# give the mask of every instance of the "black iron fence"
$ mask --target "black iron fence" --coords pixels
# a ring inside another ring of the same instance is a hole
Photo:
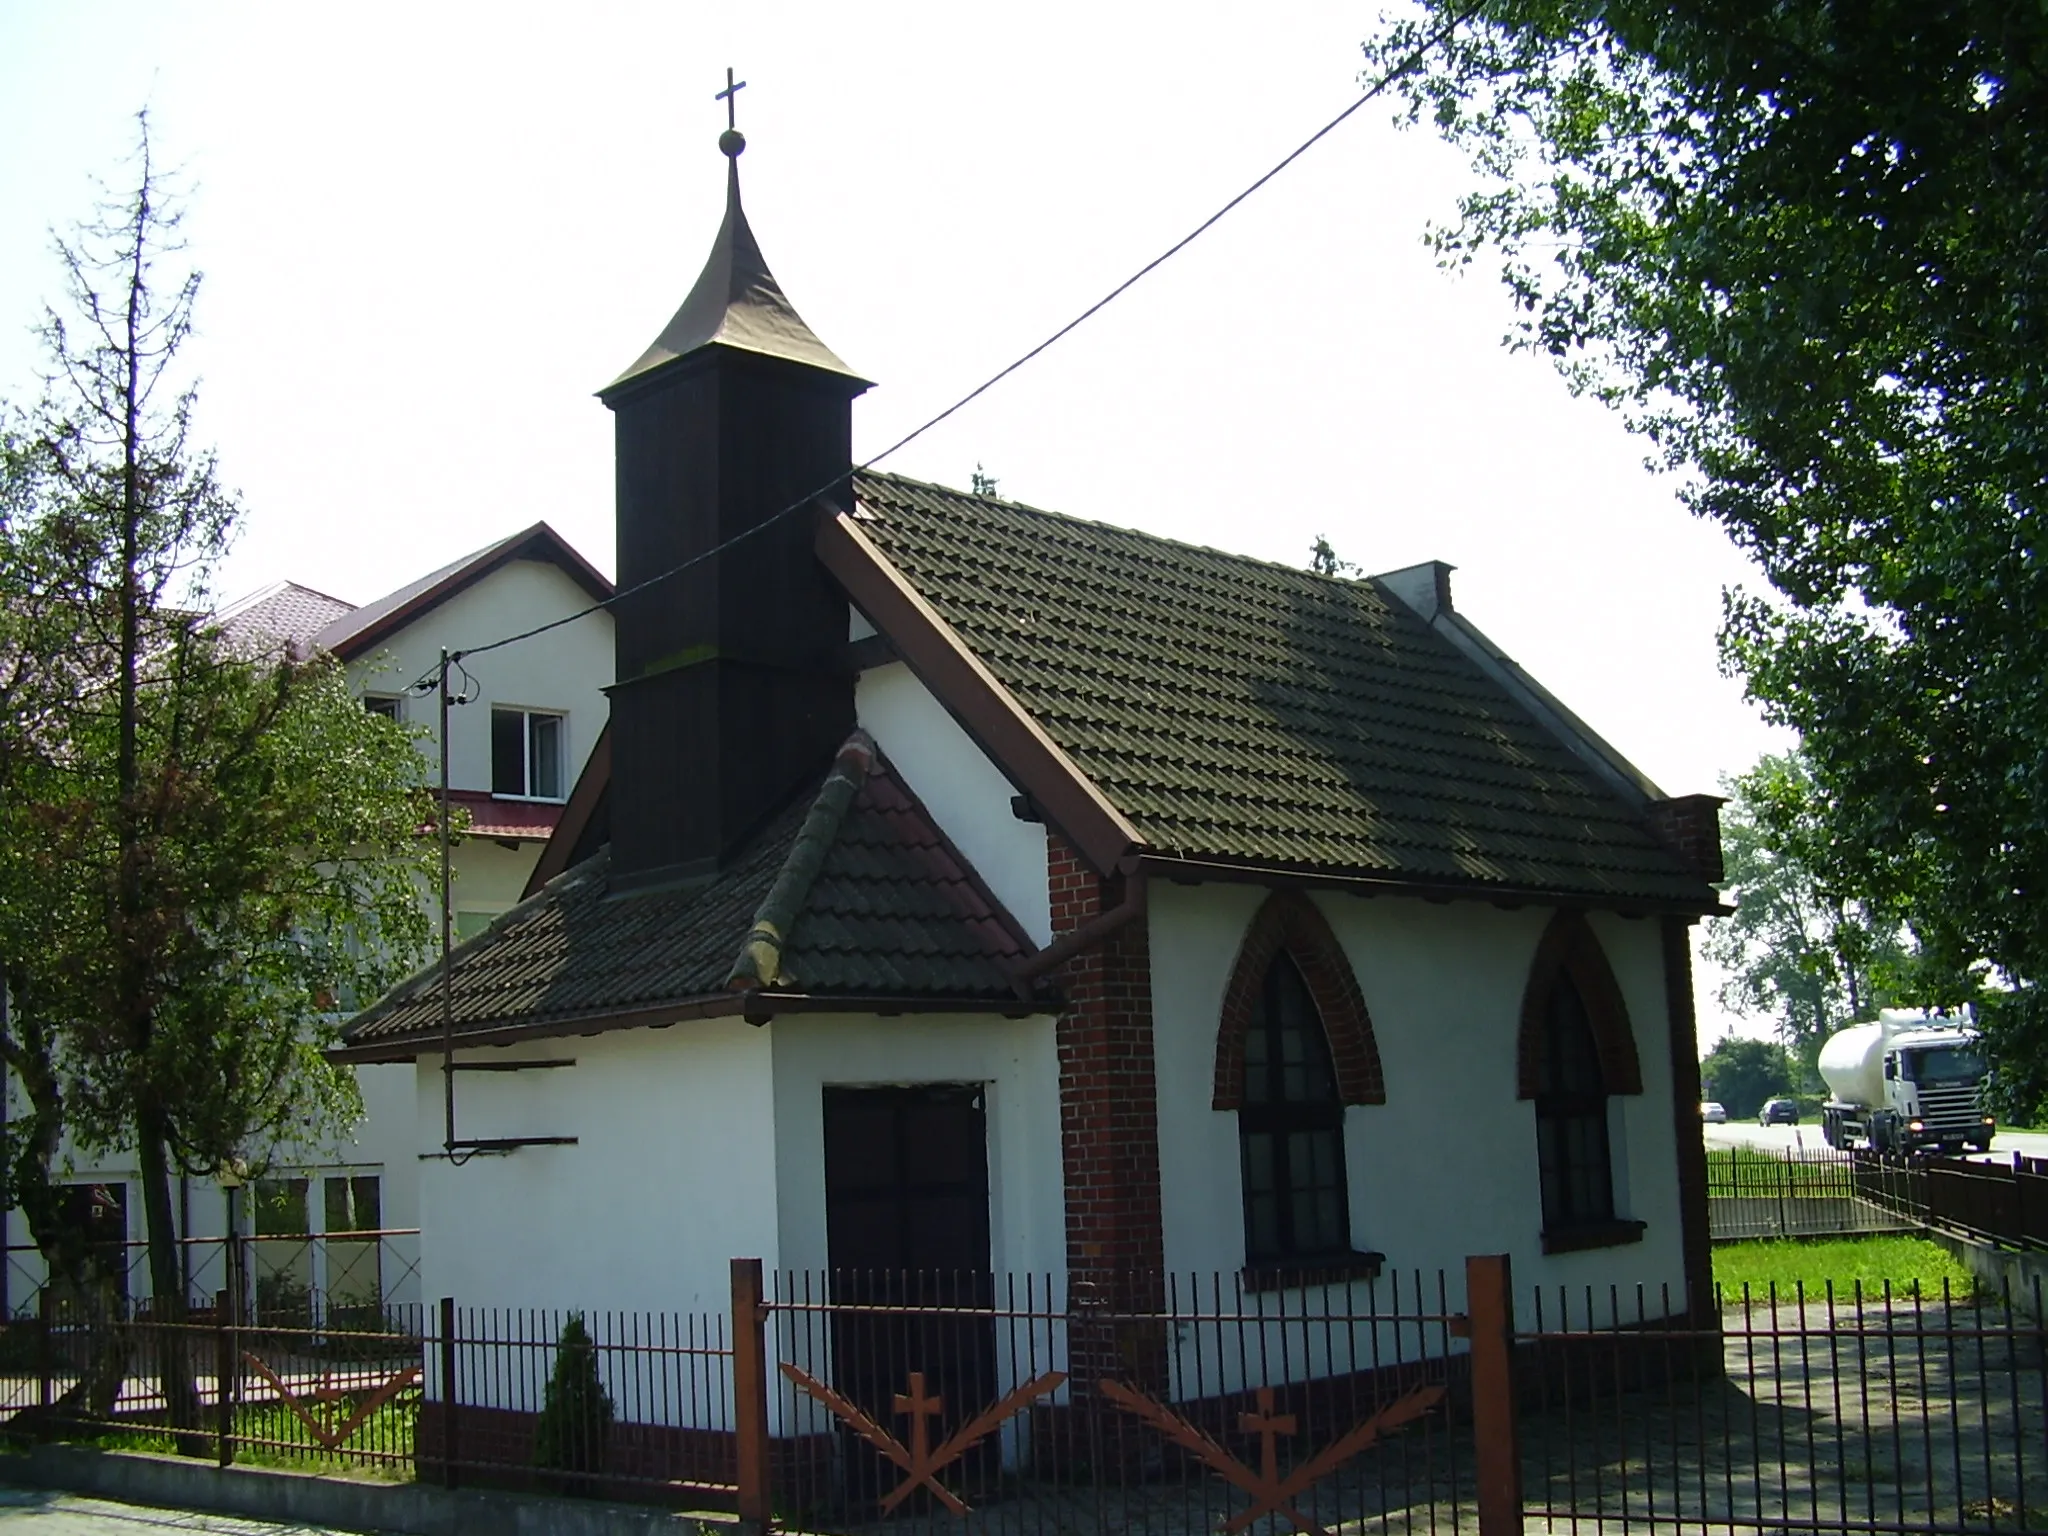
[[[1751,1148],[1714,1149],[1707,1154],[1709,1225],[1714,1240],[1837,1235],[1934,1227],[2010,1248],[2048,1249],[2048,1161],[2015,1154],[2005,1160],[1921,1155],[1910,1159],[1818,1148],[1783,1154]]]
[[[1988,1291],[1924,1293],[1854,1285],[1720,1293],[1717,1327],[1671,1319],[1668,1296],[1636,1290],[1544,1290],[1532,1297],[1518,1333],[1524,1511],[1555,1522],[1616,1522],[1625,1529],[1880,1532],[2039,1531],[2048,1524],[2048,1336],[2036,1322],[2040,1297]]]
[[[357,1330],[235,1322],[230,1304],[182,1323],[46,1305],[0,1332],[0,1413],[17,1431],[90,1432],[130,1444],[308,1469],[341,1465],[444,1482],[738,1508],[744,1516],[822,1532],[931,1526],[1050,1536],[1084,1528],[1157,1531],[1522,1530],[1524,1523],[1615,1522],[1626,1528],[1948,1533],[2048,1529],[2048,1335],[2035,1321],[2042,1298],[1981,1290],[1934,1295],[1848,1287],[1719,1295],[1697,1312],[1663,1287],[1517,1290],[1505,1259],[1477,1257],[1459,1272],[1114,1278],[869,1274],[763,1276],[759,1264],[736,1262],[731,1314],[566,1313],[434,1307]]]

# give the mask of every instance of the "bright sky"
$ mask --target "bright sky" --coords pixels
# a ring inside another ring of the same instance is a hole
[[[999,10],[955,4],[266,4],[0,2],[0,397],[27,394],[38,362],[29,327],[59,288],[48,235],[88,210],[95,175],[118,188],[138,106],[150,106],[159,152],[186,171],[191,256],[207,275],[191,356],[204,377],[202,427],[249,514],[219,595],[290,577],[357,603],[540,517],[611,569],[611,422],[591,393],[639,355],[689,290],[719,221],[724,67],[738,68],[748,216],[780,281],[815,332],[877,387],[855,407],[855,453],[873,454],[1047,334],[1200,220],[1354,98],[1374,7],[1315,1],[1178,14],[1056,0]],[[1719,531],[1690,517],[1606,410],[1571,398],[1548,364],[1500,345],[1513,315],[1492,273],[1444,274],[1421,242],[1427,223],[1450,217],[1463,166],[1426,131],[1399,132],[1375,102],[1118,305],[886,466],[962,487],[980,462],[1014,499],[1299,565],[1318,532],[1369,571],[1450,560],[1457,606],[1671,793],[1705,791],[1780,743],[1717,672],[1714,638],[1724,584],[1756,579]],[[1723,1032],[1711,976],[1701,975],[1702,1042]]]

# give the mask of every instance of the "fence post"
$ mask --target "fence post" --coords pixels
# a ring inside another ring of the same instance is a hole
[[[1466,1268],[1474,1426],[1477,1464],[1478,1523],[1480,1536],[1519,1536],[1523,1530],[1518,1411],[1513,1374],[1514,1334],[1510,1256],[1502,1254],[1467,1256]]]
[[[234,1457],[234,1414],[236,1361],[230,1307],[231,1293],[223,1288],[215,1297],[216,1389],[217,1403],[217,1445],[218,1465],[224,1468],[232,1466]]]
[[[733,1396],[737,1445],[737,1513],[744,1527],[757,1532],[768,1531],[772,1519],[765,1326],[767,1313],[763,1303],[763,1270],[759,1258],[731,1260]]]
[[[38,1293],[37,1363],[38,1385],[38,1407],[46,1416],[52,1405],[54,1364],[53,1313],[54,1307],[50,1282],[48,1276]]]
[[[439,1369],[442,1406],[442,1443],[443,1487],[454,1488],[458,1483],[457,1458],[457,1436],[458,1430],[457,1355],[455,1335],[456,1307],[453,1297],[441,1297],[439,1303]]]

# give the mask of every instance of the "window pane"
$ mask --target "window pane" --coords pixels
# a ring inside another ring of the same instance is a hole
[[[497,794],[520,795],[527,793],[525,767],[525,717],[522,711],[493,709],[492,717],[492,791]]]
[[[366,711],[394,721],[400,720],[400,700],[397,696],[369,694],[364,696],[363,703]]]
[[[258,1181],[254,1206],[255,1232],[257,1236],[303,1235],[308,1232],[308,1180],[301,1179],[267,1179]]]
[[[308,1219],[309,1180],[299,1178],[259,1180],[254,1189],[253,1215],[257,1240],[253,1246],[257,1318],[289,1326],[307,1316],[313,1279],[313,1258]]]
[[[381,1181],[379,1175],[357,1176],[351,1180],[357,1231],[375,1231],[382,1229],[381,1198]]]
[[[344,1177],[330,1177],[324,1180],[324,1230],[329,1233],[353,1231],[355,1226],[349,1200],[349,1181]]]
[[[562,719],[557,716],[535,714],[529,716],[531,751],[531,794],[545,798],[562,798],[562,755],[561,751]]]

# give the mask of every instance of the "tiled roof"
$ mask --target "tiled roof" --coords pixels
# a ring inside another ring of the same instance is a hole
[[[544,521],[516,533],[494,542],[358,608],[351,609],[332,620],[311,637],[311,644],[347,660],[356,658],[414,619],[512,560],[525,559],[555,563],[584,589],[595,602],[611,597],[614,586]]]
[[[272,642],[283,642],[297,655],[309,654],[313,637],[326,626],[355,611],[353,605],[291,581],[279,581],[218,609],[212,619],[231,647],[239,651],[246,647],[260,648]]]
[[[462,1037],[659,1021],[662,1009],[681,1015],[705,999],[736,1012],[735,975],[773,889],[794,897],[774,979],[760,994],[771,1009],[782,999],[844,999],[1020,1008],[1008,968],[1032,952],[1028,941],[870,745],[854,792],[829,828],[829,844],[805,844],[799,833],[819,829],[815,795],[800,799],[706,885],[614,894],[609,889],[609,854],[603,852],[568,871],[453,952],[454,1018]],[[350,1022],[346,1052],[359,1057],[432,1046],[440,1036],[439,971],[431,965]]]
[[[854,479],[860,529],[1158,854],[1430,883],[1713,906],[1715,893],[1654,838],[1646,818],[1476,664],[1375,581],[1334,578],[885,475],[863,472]]]
[[[501,799],[486,791],[451,789],[448,793],[452,802],[468,811],[467,833],[471,836],[544,842],[551,837],[562,816],[562,804]]]

